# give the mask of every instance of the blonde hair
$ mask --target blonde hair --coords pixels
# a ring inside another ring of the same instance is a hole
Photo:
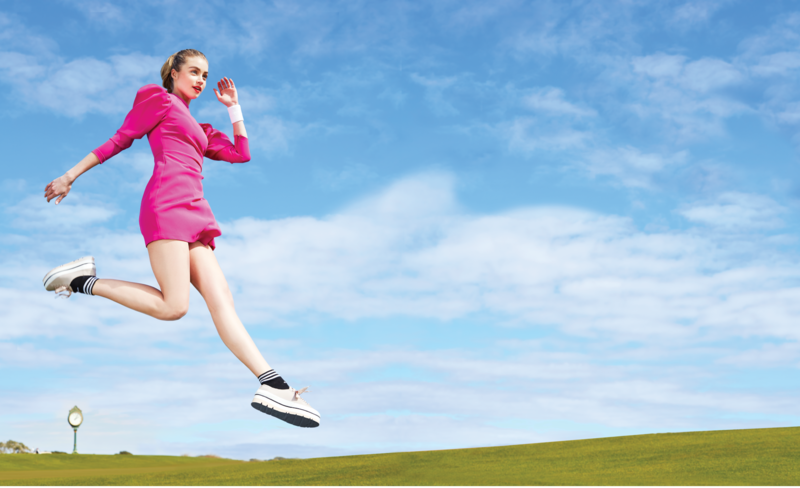
[[[183,49],[170,56],[164,64],[161,69],[162,85],[167,89],[168,93],[172,93],[173,89],[173,80],[171,74],[173,69],[179,72],[189,57],[200,57],[206,59],[203,53],[194,49]]]

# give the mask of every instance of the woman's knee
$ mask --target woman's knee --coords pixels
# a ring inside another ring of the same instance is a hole
[[[178,320],[186,315],[188,311],[188,303],[180,303],[178,304],[165,304],[164,308],[159,315],[158,319],[168,321],[173,321]]]

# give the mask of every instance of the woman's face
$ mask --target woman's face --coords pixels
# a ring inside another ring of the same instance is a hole
[[[179,72],[172,70],[173,82],[173,93],[177,94],[187,102],[198,97],[205,87],[208,74],[208,65],[207,60],[201,57],[189,57],[186,61]]]

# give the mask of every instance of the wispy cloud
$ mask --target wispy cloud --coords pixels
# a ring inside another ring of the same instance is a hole
[[[447,88],[451,87],[457,83],[458,77],[454,76],[448,77],[423,76],[416,73],[411,73],[411,80],[425,88],[426,98],[433,112],[439,116],[451,116],[460,113],[450,102],[445,99],[444,93]]]
[[[86,197],[77,192],[71,192],[56,208],[52,200],[49,204],[42,196],[29,196],[17,204],[6,209],[6,213],[12,216],[12,224],[20,228],[33,229],[50,229],[55,231],[67,229],[78,229],[106,222],[117,212],[113,205],[109,205],[99,200]]]
[[[710,19],[718,10],[722,8],[725,2],[717,0],[692,0],[684,3],[675,8],[670,20],[677,26],[681,28],[696,27],[707,23]]]
[[[10,87],[27,105],[49,109],[56,113],[69,117],[81,117],[90,113],[113,114],[125,113],[131,107],[136,90],[145,84],[160,81],[157,74],[163,61],[154,57],[141,54],[112,55],[105,61],[89,57],[66,61],[56,58],[42,61],[38,56],[12,52],[0,53],[0,67],[6,78],[15,80]]]
[[[600,176],[610,176],[613,182],[625,186],[637,188],[652,188],[654,176],[668,168],[685,163],[688,155],[684,152],[666,156],[658,154],[647,154],[634,147],[627,146],[619,148],[600,150],[589,153],[577,165],[593,177]]]
[[[245,218],[225,223],[216,253],[234,292],[238,311],[268,353],[269,359],[297,386],[312,384],[314,406],[323,411],[325,428],[298,442],[295,432],[269,422],[248,406],[256,381],[221,347],[200,297],[193,293],[190,314],[169,326],[98,298],[76,296],[69,300],[54,300],[28,280],[17,290],[5,288],[0,298],[8,316],[0,329],[0,350],[13,354],[41,348],[45,361],[88,361],[106,366],[83,378],[78,388],[48,390],[48,402],[40,402],[39,393],[0,397],[5,412],[22,412],[26,404],[47,405],[30,412],[37,420],[13,424],[31,440],[44,446],[54,427],[43,416],[58,404],[67,409],[78,401],[96,428],[84,440],[93,452],[117,452],[120,440],[144,453],[199,453],[179,439],[191,428],[199,446],[216,445],[245,458],[243,444],[269,453],[278,446],[305,455],[321,455],[333,444],[348,453],[503,444],[593,436],[642,428],[690,429],[710,413],[783,415],[797,404],[791,394],[709,391],[700,377],[724,377],[731,364],[745,364],[744,351],[716,345],[741,337],[762,337],[774,342],[795,341],[799,269],[773,249],[767,256],[744,256],[736,235],[673,231],[658,233],[639,231],[628,218],[572,208],[546,206],[483,214],[468,213],[456,198],[454,175],[440,172],[411,175],[324,218],[301,217],[272,220]],[[412,350],[388,344],[381,350],[362,350],[330,344],[299,347],[297,338],[274,341],[276,326],[309,317],[345,320],[333,336],[357,322],[368,331],[370,321],[401,316],[409,325],[418,320],[437,320],[442,328],[476,316],[491,317],[493,325],[523,332],[533,326],[555,332],[553,340],[494,342],[479,350],[444,348]],[[101,275],[155,284],[138,234],[98,234],[93,240]],[[476,384],[518,412],[514,418],[531,428],[506,428],[490,404],[468,402]],[[31,265],[9,268],[13,274],[40,276],[47,268],[41,257]],[[581,429],[543,429],[543,420],[583,422]],[[392,367],[424,372],[425,379],[391,377]],[[683,366],[659,363],[676,353],[695,358]],[[375,426],[354,437],[344,435],[355,423]],[[703,428],[746,424],[705,418]],[[48,256],[47,242],[31,242],[33,255]],[[777,207],[757,198],[739,198],[736,202]],[[697,358],[719,361],[719,369],[696,365]],[[591,338],[589,347],[557,338]],[[146,415],[150,429],[142,429],[136,415]],[[269,432],[268,440],[253,435],[253,428]],[[225,435],[213,429],[223,415]],[[187,368],[204,382],[187,381]],[[51,344],[33,342],[41,338],[58,339]],[[770,245],[766,240],[757,242],[761,252]],[[634,340],[644,351],[624,346]],[[426,397],[424,406],[412,399]]]
[[[527,95],[523,97],[522,102],[524,106],[534,111],[542,111],[558,115],[563,115],[579,117],[591,117],[597,115],[595,111],[589,108],[581,107],[566,100],[564,91],[558,88],[552,87],[545,87],[533,90]]]
[[[782,217],[788,210],[768,196],[735,192],[727,192],[718,196],[715,201],[698,203],[681,210],[681,214],[690,221],[728,230],[747,231],[757,229],[772,229],[782,227],[784,223]]]

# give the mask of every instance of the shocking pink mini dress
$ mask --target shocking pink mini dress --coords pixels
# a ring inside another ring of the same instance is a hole
[[[130,146],[134,139],[141,139],[146,133],[154,158],[154,172],[147,185],[141,202],[139,224],[146,245],[153,241],[163,239],[175,239],[191,243],[198,241],[215,249],[214,238],[222,234],[208,203],[203,195],[202,176],[203,158],[238,163],[250,161],[248,138],[235,135],[235,144],[223,133],[215,129],[209,124],[199,124],[192,116],[186,103],[177,95],[168,93],[162,86],[151,84],[143,87],[137,93],[133,107],[126,117],[120,129],[105,143],[93,151],[102,163]]]

